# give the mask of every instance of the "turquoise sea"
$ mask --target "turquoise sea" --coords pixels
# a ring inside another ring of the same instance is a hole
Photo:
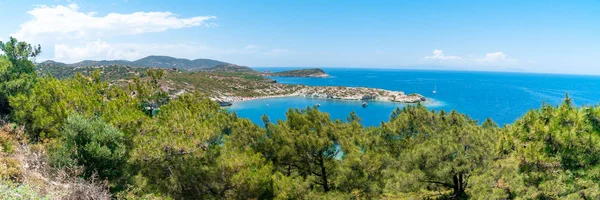
[[[551,104],[559,104],[567,92],[577,105],[595,105],[600,103],[600,76],[544,74],[492,72],[444,71],[420,70],[335,68],[322,68],[333,77],[329,78],[308,78],[278,77],[274,78],[277,82],[321,86],[334,86],[371,87],[403,91],[407,93],[419,93],[436,101],[427,105],[428,109],[449,111],[454,110],[470,115],[473,119],[482,121],[489,117],[500,124],[509,124],[522,115],[528,110],[540,107],[543,102]],[[317,99],[294,97],[281,98],[263,99],[235,103],[227,109],[236,112],[239,116],[248,118],[259,125],[263,125],[261,116],[265,114],[273,121],[280,119],[285,119],[285,112],[290,108],[305,108],[317,104],[321,104],[319,109],[330,114],[333,119],[345,119],[351,111],[355,111],[362,119],[364,126],[375,126],[387,120],[395,107],[402,107],[406,104],[373,101],[369,101],[368,107],[363,108],[360,101],[352,101]],[[268,70],[273,71],[291,70],[295,68],[254,68],[260,71]],[[435,86],[437,93],[432,94]]]

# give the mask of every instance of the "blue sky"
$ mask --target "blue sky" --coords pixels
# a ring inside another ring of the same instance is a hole
[[[468,70],[600,74],[600,1],[340,1],[326,0],[280,1],[265,0],[243,1],[152,1],[144,0],[82,1],[16,1],[0,0],[0,17],[4,19],[0,31],[2,41],[12,35],[24,40],[42,45],[43,53],[39,60],[51,59],[66,62],[74,62],[87,59],[122,59],[133,60],[149,55],[164,55],[187,58],[211,58],[253,67],[277,66],[454,69]]]

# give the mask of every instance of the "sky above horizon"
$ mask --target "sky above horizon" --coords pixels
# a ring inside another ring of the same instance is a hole
[[[46,1],[30,0],[16,1],[0,0],[0,17],[4,19],[0,31],[0,40],[4,41],[10,37],[36,44],[41,44],[43,52],[37,61],[52,60],[70,63],[85,60],[111,60],[115,59],[134,60],[150,55],[163,55],[188,59],[209,58],[252,67],[341,67],[430,69],[537,72],[546,73],[600,74],[600,1],[442,1],[334,1],[312,0],[295,1],[287,0],[278,1],[264,0],[244,1],[240,0],[214,1],[86,0],[62,0]]]

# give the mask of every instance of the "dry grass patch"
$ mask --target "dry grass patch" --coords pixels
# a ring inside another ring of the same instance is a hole
[[[46,147],[42,144],[30,144],[25,136],[23,127],[6,122],[6,120],[0,119],[0,199],[91,199],[98,200],[111,198],[106,181],[102,181],[92,178],[85,180],[79,176],[83,170],[79,168],[64,169],[58,170],[48,165]]]

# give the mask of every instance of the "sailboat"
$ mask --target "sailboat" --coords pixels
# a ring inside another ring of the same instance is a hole
[[[437,92],[436,86],[434,86],[433,94],[436,94]]]

